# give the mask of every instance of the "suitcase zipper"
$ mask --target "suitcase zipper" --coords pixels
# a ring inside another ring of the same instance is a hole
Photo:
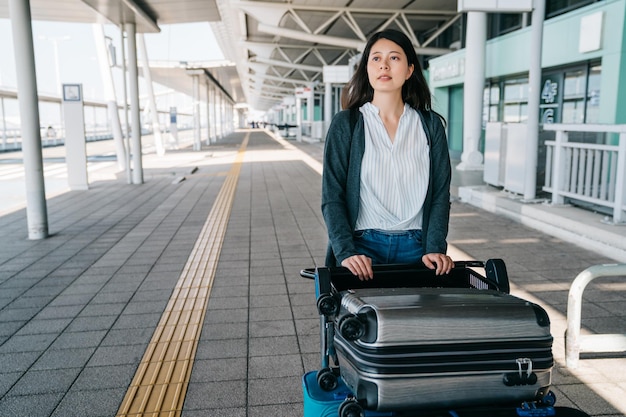
[[[551,349],[551,344],[545,343],[531,347],[518,346],[514,349],[504,349],[501,345],[494,349],[483,344],[481,349],[458,349],[454,351],[446,350],[441,346],[431,346],[428,352],[410,353],[404,348],[404,354],[400,355],[392,349],[364,349],[353,342],[348,342],[335,335],[335,345],[338,351],[348,358],[353,365],[365,372],[388,374],[401,374],[482,371],[499,371],[518,376],[520,369],[534,368],[546,370],[552,368],[554,362]],[[522,380],[522,377],[511,377],[513,381]]]
[[[507,386],[534,385],[537,381],[537,377],[533,370],[533,361],[529,358],[517,358],[516,362],[518,366],[518,373],[506,373],[503,378],[503,383]]]

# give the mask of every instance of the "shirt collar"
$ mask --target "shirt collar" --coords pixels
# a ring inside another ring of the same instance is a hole
[[[372,102],[368,102],[361,106],[361,112],[365,113],[365,112],[369,113],[373,115],[379,115],[380,111],[380,109],[376,106],[371,103]],[[404,108],[403,113],[401,117],[405,115],[410,107],[408,103],[404,103]]]

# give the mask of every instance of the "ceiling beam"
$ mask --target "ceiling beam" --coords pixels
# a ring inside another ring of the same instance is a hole
[[[286,84],[296,84],[310,86],[312,83],[312,81],[305,80],[301,80],[285,78],[274,76],[262,74],[254,74],[254,77],[258,77],[266,80],[275,81]]]
[[[301,64],[294,63],[283,61],[262,58],[256,57],[251,60],[251,62],[256,62],[270,65],[275,66],[284,67],[293,69],[297,69],[305,71],[321,72],[323,70],[322,66],[317,66]]]
[[[283,98],[289,95],[295,95],[294,91],[290,94],[274,94],[266,92],[256,90],[252,89],[252,91],[256,93],[258,97],[262,98],[271,99],[281,100]]]
[[[252,50],[256,47],[267,47],[283,49],[309,49],[312,47],[309,45],[300,45],[277,42],[279,43],[248,41],[241,41],[240,44],[244,47]],[[316,47],[317,49],[332,50],[339,50],[343,51],[347,48],[337,46],[325,45],[321,45]]]
[[[360,40],[321,35],[314,35],[289,29],[274,27],[260,23],[258,25],[258,30],[264,32],[271,34],[314,43],[330,44],[330,45],[363,51],[366,43]],[[441,55],[453,52],[453,50],[446,48],[424,47],[415,47],[416,53],[419,55]]]
[[[453,17],[446,22],[433,33],[428,39],[423,42],[424,47],[425,46],[429,44],[434,40],[449,27],[459,19],[462,15],[460,14],[458,15]]]
[[[273,92],[282,93],[293,93],[294,91],[294,87],[277,86],[269,84],[263,84],[259,85],[255,84],[251,84],[251,87],[255,87],[256,90],[273,90]],[[250,76],[250,80],[256,82],[263,82],[263,80],[255,77],[256,76]]]
[[[348,12],[354,14],[365,14],[388,15],[399,13],[404,13],[410,15],[434,15],[449,16],[459,14],[456,10],[421,9],[417,10],[399,9],[363,8],[353,6],[347,7],[315,6],[309,5],[301,5],[282,3],[277,3],[258,1],[231,1],[232,7],[239,8],[246,11],[246,9],[254,10],[260,7],[267,8],[272,8],[276,10],[285,12],[289,10],[304,11],[327,12],[331,13],[338,12]]]
[[[329,45],[346,48],[355,49],[362,51],[365,46],[365,42],[355,39],[343,38],[325,35],[316,35],[295,30],[283,28],[275,26],[271,26],[263,23],[258,23],[258,29],[259,31],[274,35],[281,36],[293,39],[309,42]]]

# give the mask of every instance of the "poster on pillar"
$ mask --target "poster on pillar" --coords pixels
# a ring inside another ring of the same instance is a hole
[[[87,163],[86,144],[82,84],[63,84],[63,114],[65,133],[65,143],[68,185],[71,190],[88,190]]]

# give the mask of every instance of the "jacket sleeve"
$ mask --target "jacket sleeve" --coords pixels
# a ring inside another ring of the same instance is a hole
[[[349,120],[349,111],[344,111],[339,113],[333,118],[326,137],[324,152],[324,160],[322,178],[322,197],[321,207],[328,234],[330,248],[327,257],[327,264],[332,261],[333,254],[338,265],[344,259],[356,253],[353,241],[353,233],[348,205],[348,175],[350,163],[351,143],[351,136]]]
[[[448,232],[450,212],[450,198],[451,166],[448,145],[444,127],[440,118],[435,113],[431,112],[431,151],[432,167],[431,173],[432,179],[432,196],[429,219],[427,239],[425,243],[425,253],[446,253],[447,248],[447,244],[446,240]]]

